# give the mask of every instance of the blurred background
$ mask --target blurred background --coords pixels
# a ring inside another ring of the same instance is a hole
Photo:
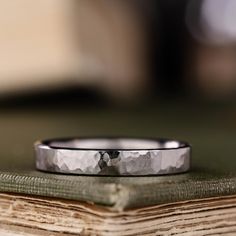
[[[35,140],[60,136],[118,135],[171,137],[186,140],[195,145],[195,159],[198,166],[208,158],[212,158],[211,166],[218,160],[223,166],[225,155],[233,156],[236,136],[236,0],[79,0],[42,0],[38,1],[26,0],[0,0],[0,107],[1,155],[7,157],[7,165],[13,166],[22,165],[21,157],[31,157],[29,164],[33,166],[32,144]]]
[[[44,106],[51,104],[57,105],[68,104],[126,104],[148,103],[154,99],[158,100],[173,99],[192,99],[216,101],[227,101],[235,99],[236,79],[236,2],[232,0],[181,0],[177,1],[167,0],[123,0],[119,1],[115,0],[43,0],[35,2],[28,0],[18,0],[8,1],[0,0],[0,101],[3,106],[9,106],[20,105],[24,106],[40,104]]]

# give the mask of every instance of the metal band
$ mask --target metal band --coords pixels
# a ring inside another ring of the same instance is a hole
[[[39,170],[51,172],[72,174],[89,175],[111,175],[115,176],[144,175],[159,175],[181,173],[188,171],[190,167],[191,146],[187,143],[173,140],[161,139],[147,139],[125,138],[75,138],[73,139],[61,139],[49,140],[35,143],[36,161],[36,168]]]

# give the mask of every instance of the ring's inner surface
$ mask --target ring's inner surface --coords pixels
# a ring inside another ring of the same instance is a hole
[[[111,138],[113,139],[102,139],[98,138],[100,139],[81,139],[65,140],[51,141],[47,144],[51,147],[59,148],[92,149],[118,149],[116,150],[129,149],[168,149],[184,147],[185,145],[186,144],[176,141],[172,140],[160,141],[155,140],[137,139],[131,139],[125,138],[117,139]]]

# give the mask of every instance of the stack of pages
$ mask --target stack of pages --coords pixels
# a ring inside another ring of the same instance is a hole
[[[1,132],[0,149],[0,235],[8,236],[23,235],[27,236],[36,235],[50,236],[55,235],[128,235],[179,235],[183,236],[206,235],[236,235],[236,174],[235,151],[236,130],[235,121],[218,114],[230,114],[231,110],[223,109],[222,113],[210,109],[206,109],[204,119],[196,115],[202,112],[196,108],[186,116],[186,113],[173,111],[166,106],[158,113],[147,110],[137,117],[137,112],[119,115],[115,112],[101,112],[101,110],[56,112],[44,111],[0,111],[0,128]],[[120,135],[124,130],[131,135],[156,134],[163,137],[167,136],[189,141],[193,146],[192,168],[189,173],[163,176],[135,177],[81,176],[46,173],[37,171],[34,166],[33,143],[36,139],[65,136],[84,135],[88,134],[97,135],[103,133]],[[178,122],[173,125],[173,117],[178,118]],[[160,114],[169,114],[168,118]],[[183,107],[182,111],[188,110]]]
[[[1,235],[76,235],[135,235],[226,235],[232,235],[236,230],[236,196],[186,201],[179,202],[124,210],[120,210],[109,207],[103,207],[92,204],[73,201],[25,196],[21,195],[5,194],[0,194],[0,231]]]

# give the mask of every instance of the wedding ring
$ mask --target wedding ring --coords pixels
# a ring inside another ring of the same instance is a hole
[[[130,176],[163,175],[187,172],[190,168],[191,148],[188,143],[174,140],[166,139],[127,138],[72,138],[70,139],[60,139],[48,140],[35,143],[36,163],[36,167],[38,170],[56,173],[60,173],[86,175],[101,175],[124,176]]]

